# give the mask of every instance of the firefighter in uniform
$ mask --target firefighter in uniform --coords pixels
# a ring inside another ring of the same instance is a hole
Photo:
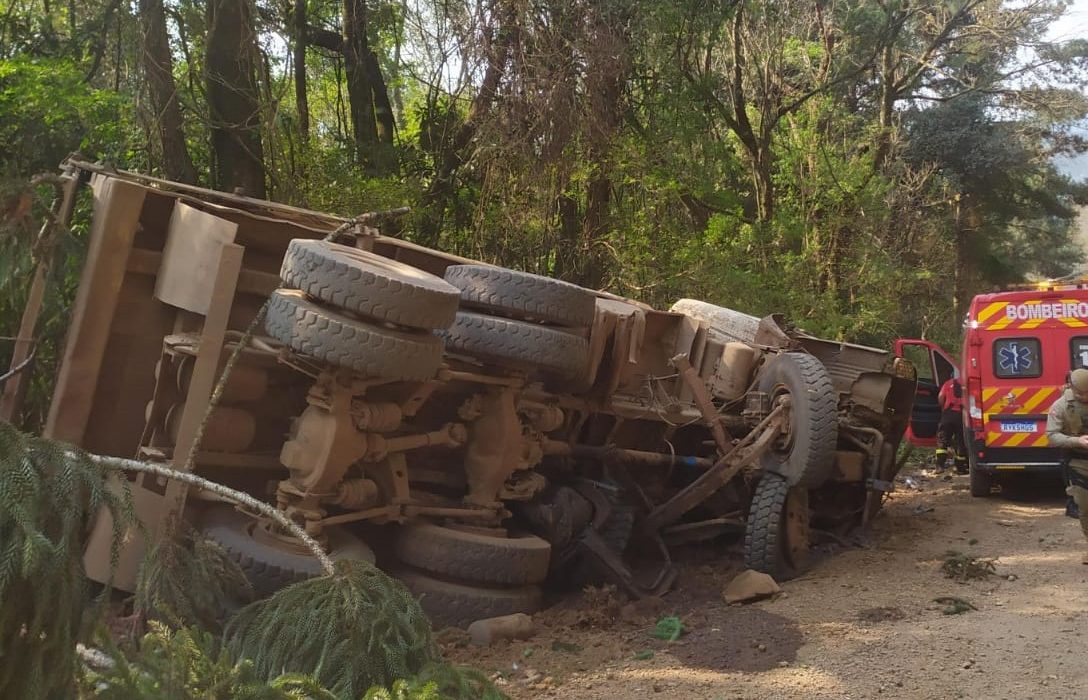
[[[956,472],[962,474],[967,473],[967,462],[963,432],[962,410],[963,406],[963,386],[956,377],[952,377],[942,385],[938,394],[938,403],[941,409],[941,415],[938,430],[938,446],[935,453],[938,472],[946,468],[949,451],[953,453]]]
[[[1079,518],[1083,533],[1088,541],[1088,368],[1071,371],[1069,386],[1049,410],[1047,421],[1047,434],[1050,445],[1063,450],[1066,456],[1068,488],[1066,493],[1071,496],[1079,509]],[[1088,566],[1088,549],[1082,562]]]

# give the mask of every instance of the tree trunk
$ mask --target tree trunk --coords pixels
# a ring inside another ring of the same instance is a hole
[[[369,81],[366,64],[369,51],[367,37],[367,8],[364,0],[343,0],[343,51],[347,81],[349,108],[355,147],[355,159],[358,164],[371,168],[378,144],[378,135],[374,115],[373,91]]]
[[[372,91],[378,142],[373,161],[373,169],[377,175],[386,175],[394,173],[397,168],[394,146],[395,126],[393,111],[387,87],[376,53],[368,49],[366,64],[368,81]]]
[[[294,44],[293,51],[295,91],[299,133],[303,142],[307,142],[310,128],[306,69],[307,25],[306,0],[295,0],[293,15]]]
[[[974,269],[971,240],[972,234],[981,228],[982,217],[976,197],[970,192],[962,192],[955,204],[954,220],[955,232],[954,250],[955,260],[953,276],[953,295],[952,302],[956,320],[962,319],[967,312],[967,308],[970,301],[969,286],[974,277]]]
[[[168,179],[195,185],[198,180],[197,173],[186,144],[176,86],[172,72],[173,67],[162,0],[139,0],[139,11],[143,42],[142,59],[144,71],[147,79],[162,155],[162,171]]]
[[[555,266],[552,274],[558,278],[566,280],[573,279],[577,274],[579,263],[580,251],[579,239],[581,231],[578,202],[568,194],[564,193],[558,196],[556,201],[559,229],[559,243],[555,252]]]
[[[759,143],[754,153],[751,153],[753,181],[756,199],[758,221],[762,223],[770,222],[773,218],[775,205],[775,194],[772,176],[773,157],[770,139],[765,142]]]
[[[214,187],[226,191],[234,191],[240,188],[247,196],[263,198],[266,194],[260,123],[259,95],[256,82],[256,44],[252,21],[252,9],[249,0],[208,0],[205,75],[211,130],[211,141],[214,160]]]
[[[879,130],[876,137],[876,145],[873,151],[873,164],[879,172],[884,172],[887,166],[892,135],[892,125],[896,96],[896,89],[895,84],[898,79],[895,69],[895,65],[892,46],[888,46],[883,49],[880,66],[880,107],[878,121]]]
[[[374,102],[374,111],[377,128],[377,135],[380,142],[384,144],[392,145],[394,141],[395,127],[392,108],[383,74],[375,52],[368,50],[366,63],[367,77],[372,89]]]
[[[575,283],[592,289],[601,288],[604,280],[605,261],[601,252],[602,248],[598,243],[602,236],[607,232],[611,209],[612,182],[604,170],[604,162],[598,164],[599,171],[591,180],[588,186],[586,209],[583,228],[583,262]]]

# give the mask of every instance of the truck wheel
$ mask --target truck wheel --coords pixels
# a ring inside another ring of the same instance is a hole
[[[807,568],[809,548],[809,523],[808,490],[802,486],[790,486],[786,479],[774,473],[764,473],[755,490],[745,531],[744,552],[745,563],[748,568],[767,573],[779,581],[789,580],[799,575]]]
[[[321,240],[293,239],[289,244],[281,269],[280,276],[284,286],[300,290],[315,299],[376,320],[413,328],[428,330],[447,328],[452,322],[459,303],[459,291],[440,278],[397,261],[351,247]]]
[[[420,601],[421,606],[436,630],[446,627],[466,627],[476,620],[507,615],[520,612],[529,614],[539,611],[542,606],[542,589],[536,585],[502,588],[475,586],[445,581],[406,569],[392,572]]]
[[[976,497],[986,497],[990,495],[993,483],[993,474],[980,470],[977,463],[977,457],[973,450],[968,450],[968,464],[970,491],[971,496]]]
[[[515,318],[572,327],[590,326],[594,319],[596,296],[592,291],[560,280],[503,268],[480,265],[455,265],[446,269],[445,280],[460,290],[462,305]]]
[[[466,581],[514,585],[539,583],[546,578],[550,562],[551,544],[533,534],[504,538],[450,528],[428,523],[414,523],[401,528],[394,550],[399,561],[421,570]]]
[[[837,395],[826,367],[814,356],[802,353],[789,352],[776,355],[760,373],[758,389],[771,398],[772,406],[777,397],[788,394],[792,401],[786,435],[775,441],[762,457],[763,470],[786,477],[790,485],[801,484],[810,488],[818,487],[831,476],[838,433]]]
[[[215,505],[205,512],[199,523],[203,536],[221,546],[243,571],[258,597],[266,597],[291,584],[322,575],[323,571],[320,564],[307,550],[278,544],[270,535],[266,538],[255,531],[259,524],[257,520],[227,505]],[[346,559],[359,559],[374,563],[375,555],[365,543],[343,528],[335,526],[325,528],[329,556],[335,560]]]
[[[692,299],[680,299],[670,308],[670,312],[681,313],[708,324],[713,332],[723,336],[730,340],[753,344],[754,340],[760,322],[759,318],[731,309],[714,305],[703,301]]]
[[[451,328],[444,333],[447,350],[518,369],[541,370],[565,379],[575,379],[584,374],[589,361],[588,343],[585,338],[554,328],[531,323],[464,311],[459,311]]]
[[[419,382],[431,378],[442,363],[442,341],[438,337],[422,331],[415,333],[377,326],[355,320],[306,299],[302,291],[277,289],[269,299],[265,324],[268,334],[301,354],[372,377]]]

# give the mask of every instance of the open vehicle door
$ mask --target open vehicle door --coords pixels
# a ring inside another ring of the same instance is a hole
[[[938,401],[938,392],[945,381],[954,376],[960,376],[957,364],[950,354],[938,345],[930,341],[919,339],[898,339],[895,343],[895,354],[908,360],[916,367],[918,379],[916,393],[910,423],[906,436],[910,443],[919,446],[931,447],[936,445],[941,411]]]

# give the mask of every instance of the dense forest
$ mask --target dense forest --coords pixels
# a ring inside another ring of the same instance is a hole
[[[1086,150],[1072,127],[1087,116],[1088,41],[1047,42],[1048,27],[1067,9],[1063,0],[716,0],[128,0],[0,0],[0,160],[4,326],[15,328],[33,260],[60,255],[55,311],[61,316],[86,227],[78,221],[52,254],[33,238],[49,188],[26,186],[31,175],[52,170],[69,153],[180,181],[349,215],[405,204],[413,209],[390,233],[428,245],[665,305],[685,295],[759,314],[782,311],[799,326],[828,337],[885,346],[896,335],[923,335],[953,344],[970,295],[1035,275],[1062,276],[1079,267],[1084,253],[1074,240],[1076,204],[1088,202],[1088,192],[1055,170],[1052,158]]]

